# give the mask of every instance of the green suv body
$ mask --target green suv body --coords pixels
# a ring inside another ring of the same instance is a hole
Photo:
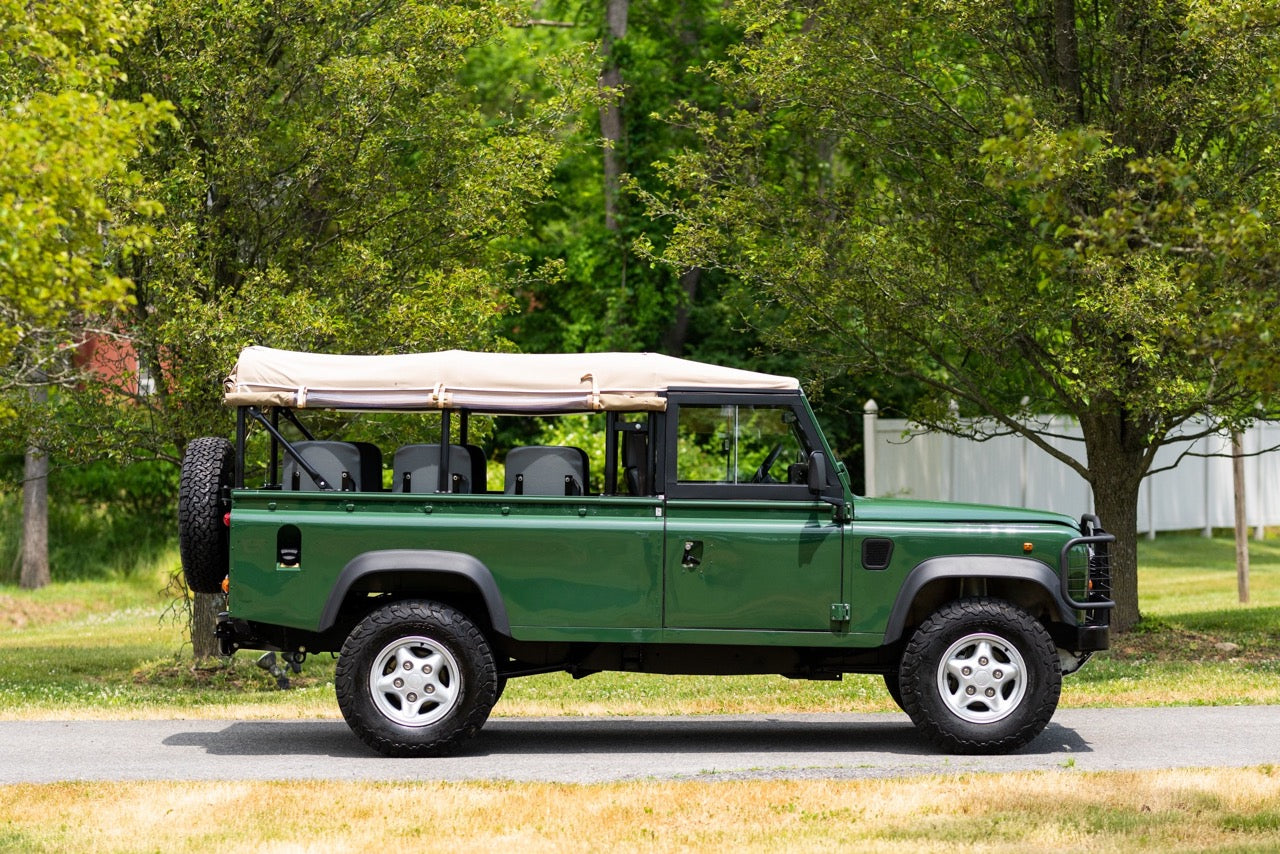
[[[849,672],[883,673],[888,691],[932,742],[955,753],[1014,750],[1041,732],[1056,707],[1062,677],[1108,643],[1108,541],[1097,520],[1027,510],[855,496],[796,380],[646,354],[513,355],[457,352],[379,357],[328,356],[249,348],[227,382],[227,402],[238,410],[237,440],[198,438],[187,449],[180,500],[180,527],[187,582],[198,592],[226,591],[227,607],[217,629],[223,648],[340,653],[335,686],[344,716],[363,741],[389,755],[435,755],[453,750],[478,731],[508,679],[542,672],[776,673],[795,678],[836,679]],[[526,445],[487,454],[469,440],[472,416],[549,415],[595,412],[597,447]],[[312,435],[304,420],[308,409],[384,411],[405,414],[430,412],[394,450]],[[249,488],[247,470],[265,482]]]

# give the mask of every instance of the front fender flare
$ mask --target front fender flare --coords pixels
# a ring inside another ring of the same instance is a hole
[[[504,602],[496,582],[487,566],[471,555],[453,551],[433,550],[390,549],[362,553],[347,563],[339,574],[321,613],[318,631],[323,632],[333,627],[347,595],[359,580],[369,576],[387,572],[406,572],[425,576],[436,575],[461,576],[474,584],[483,599],[492,628],[499,634],[510,635],[510,625]]]
[[[1048,565],[1037,559],[994,555],[959,555],[933,558],[923,561],[908,573],[898,593],[885,630],[884,644],[892,644],[902,637],[907,616],[916,597],[928,584],[943,579],[1004,579],[1026,581],[1039,586],[1052,600],[1063,615],[1071,614],[1075,610],[1062,596],[1060,578]]]

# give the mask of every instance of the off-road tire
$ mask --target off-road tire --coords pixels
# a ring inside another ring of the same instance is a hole
[[[1055,644],[1042,624],[1017,607],[999,599],[969,598],[943,605],[916,630],[903,655],[899,680],[904,708],[922,735],[945,751],[960,754],[989,754],[1009,752],[1025,745],[1044,729],[1056,709],[1061,689],[1061,671]]]
[[[387,605],[369,614],[353,629],[342,646],[335,673],[335,687],[339,706],[350,728],[366,744],[383,755],[401,757],[440,756],[455,752],[480,731],[497,699],[498,680],[493,653],[483,633],[463,613],[447,605],[427,600],[408,600]],[[444,702],[432,704],[431,698],[447,695]]]
[[[884,681],[886,689],[892,699],[899,709],[905,710],[901,687],[901,676],[898,668],[884,674]]]
[[[230,442],[221,437],[202,437],[192,440],[187,447],[181,469],[178,505],[178,519],[181,562],[188,587],[197,593],[212,594],[222,592],[222,583],[228,574],[229,556],[229,533],[223,518],[228,509],[223,498],[224,490],[230,488],[234,474],[234,450]]]

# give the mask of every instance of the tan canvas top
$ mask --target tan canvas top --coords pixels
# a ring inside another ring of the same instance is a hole
[[[709,388],[743,390],[794,390],[800,387],[797,379],[713,365],[651,353],[522,354],[468,352],[456,350],[417,354],[368,356],[294,352],[254,346],[244,349],[225,385],[226,405],[286,406],[296,408],[387,409],[467,409],[488,412],[565,412],[615,410],[665,410],[666,402],[662,394],[673,388]]]

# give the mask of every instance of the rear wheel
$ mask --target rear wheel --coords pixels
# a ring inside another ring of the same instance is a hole
[[[950,753],[1005,753],[1023,746],[1043,730],[1056,709],[1061,689],[1061,671],[1054,642],[1041,624],[1020,609],[1003,600],[976,598],[949,603],[930,616],[914,634],[902,657],[900,684],[904,709],[926,738]]]
[[[353,629],[342,648],[334,678],[339,705],[349,726],[368,746],[388,756],[436,756],[451,753],[481,730],[497,697],[497,679],[494,658],[484,634],[460,611],[438,602],[416,600],[394,603],[371,613]]]
[[[896,669],[884,674],[884,680],[887,691],[899,709],[904,709],[903,699],[900,684],[900,674],[899,670]]]
[[[186,583],[193,592],[208,594],[220,593],[228,571],[229,535],[224,519],[228,508],[223,492],[231,488],[234,472],[234,450],[230,442],[220,437],[202,437],[192,440],[187,447],[181,469],[178,505],[180,555]]]

